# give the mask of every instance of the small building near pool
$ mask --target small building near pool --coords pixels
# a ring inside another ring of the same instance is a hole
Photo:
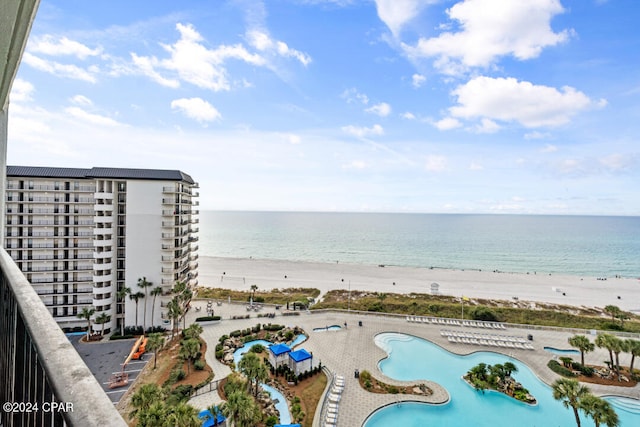
[[[312,367],[312,362],[313,356],[308,352],[304,349],[300,349],[289,353],[288,356],[288,365],[291,371],[296,375],[298,375],[307,371],[311,371]]]
[[[268,347],[269,353],[269,361],[274,368],[276,369],[281,366],[288,366],[288,356],[291,352],[291,348],[285,344],[275,344]]]

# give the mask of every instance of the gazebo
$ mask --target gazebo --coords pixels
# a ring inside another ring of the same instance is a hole
[[[268,347],[269,353],[269,361],[275,369],[283,365],[288,365],[288,355],[291,351],[291,349],[288,345],[284,344],[274,344]]]
[[[289,353],[289,367],[294,374],[297,375],[306,371],[311,371],[312,365],[312,355],[304,349],[300,349]]]

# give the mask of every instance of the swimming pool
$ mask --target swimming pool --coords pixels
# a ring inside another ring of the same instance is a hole
[[[580,351],[573,349],[559,349],[552,347],[543,347],[544,350],[551,353],[558,355],[564,356],[571,355],[579,355]]]
[[[300,334],[291,342],[292,343],[288,346],[293,349],[296,346],[300,344],[305,341],[308,337],[307,336],[303,334]]]
[[[255,341],[250,341],[244,344],[244,346],[239,348],[235,350],[233,354],[235,366],[237,367],[244,354],[248,352],[255,345],[262,344],[266,349],[274,343],[264,340],[253,340]]]
[[[332,325],[330,326],[314,328],[313,331],[316,332],[335,331],[340,330],[341,328],[341,326],[337,325]]]
[[[537,426],[571,426],[576,424],[572,411],[563,407],[562,403],[553,399],[550,387],[540,381],[526,365],[510,357],[492,352],[478,352],[465,356],[455,355],[426,340],[399,333],[385,333],[377,335],[374,342],[390,355],[379,363],[379,369],[386,375],[397,380],[412,381],[425,379],[437,382],[449,392],[451,400],[442,406],[407,402],[388,406],[375,411],[365,422],[364,427],[379,427],[391,425],[399,425],[411,427],[428,426],[452,426],[511,427],[517,423],[520,427]],[[495,364],[513,362],[519,370],[512,375],[538,399],[538,405],[532,406],[517,401],[501,393],[493,392],[480,393],[469,386],[461,377],[471,368],[479,363]],[[640,401],[615,397],[605,397],[615,409],[620,419],[620,426],[625,427],[640,425]],[[582,426],[593,426],[592,420],[581,414]]]
[[[279,400],[276,404],[276,408],[279,412],[279,424],[286,425],[291,424],[291,415],[290,415],[286,399],[284,397],[278,390],[272,387],[265,384],[261,384],[261,387],[266,391],[270,393],[272,400]]]

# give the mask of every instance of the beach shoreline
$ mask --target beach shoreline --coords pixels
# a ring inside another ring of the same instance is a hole
[[[640,314],[640,279],[584,277],[557,274],[521,273],[475,270],[454,270],[450,269],[354,264],[337,262],[333,263],[246,258],[233,258],[201,256],[199,260],[199,286],[203,287],[248,290],[255,284],[262,290],[278,288],[318,288],[322,295],[331,290],[340,289],[405,294],[414,293],[431,294],[432,284],[437,283],[439,295],[499,300],[517,300],[544,303],[602,308],[608,305],[615,305],[623,310]]]

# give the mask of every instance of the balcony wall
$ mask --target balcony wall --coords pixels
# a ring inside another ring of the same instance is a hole
[[[28,402],[37,403],[41,409],[46,401],[72,404],[72,412],[24,412],[10,414],[0,410],[0,425],[5,427],[22,426],[108,426],[125,427],[126,424],[58,325],[53,319],[40,298],[4,249],[0,250],[0,338],[0,402]]]

